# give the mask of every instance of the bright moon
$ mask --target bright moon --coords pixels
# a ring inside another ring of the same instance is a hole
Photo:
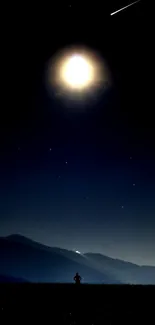
[[[68,58],[62,67],[62,77],[63,81],[67,83],[71,88],[77,89],[81,89],[89,86],[89,84],[93,81],[94,75],[93,67],[87,58],[86,58],[81,55],[75,54]]]
[[[104,91],[109,87],[111,80],[110,73],[105,61],[101,58],[99,54],[87,48],[81,47],[77,47],[73,47],[63,49],[59,52],[54,55],[49,61],[47,67],[47,86],[50,93],[54,92],[56,97],[79,100],[84,100],[88,97],[96,96],[96,91],[98,91],[98,94]]]

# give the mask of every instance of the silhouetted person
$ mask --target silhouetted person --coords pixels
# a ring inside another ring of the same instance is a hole
[[[80,284],[81,280],[81,277],[78,273],[78,271],[74,277],[74,280],[76,284]]]

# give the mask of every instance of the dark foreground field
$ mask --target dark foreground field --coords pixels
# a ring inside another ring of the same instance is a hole
[[[155,322],[154,302],[155,298],[155,286],[139,286],[107,285],[90,285],[82,284],[78,286],[71,284],[34,284],[0,284],[0,324],[4,324],[10,322],[23,323],[27,324],[27,322],[34,324],[34,323],[38,322],[42,324],[87,324],[141,324],[142,322],[145,324],[154,324]]]

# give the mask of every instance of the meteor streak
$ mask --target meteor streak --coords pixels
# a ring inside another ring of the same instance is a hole
[[[112,16],[112,15],[116,14],[121,11],[137,3],[141,1],[139,0],[137,1],[136,1],[120,9],[116,11],[111,13],[110,15]]]

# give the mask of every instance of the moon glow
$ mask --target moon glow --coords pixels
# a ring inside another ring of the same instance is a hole
[[[60,51],[48,62],[47,75],[47,79],[48,87],[49,91],[55,90],[54,91],[57,97],[64,97],[73,99],[77,100],[78,99],[82,100],[94,95],[99,90],[104,89],[109,86],[110,80],[110,74],[106,64],[99,54],[91,50],[84,48],[71,47]]]

